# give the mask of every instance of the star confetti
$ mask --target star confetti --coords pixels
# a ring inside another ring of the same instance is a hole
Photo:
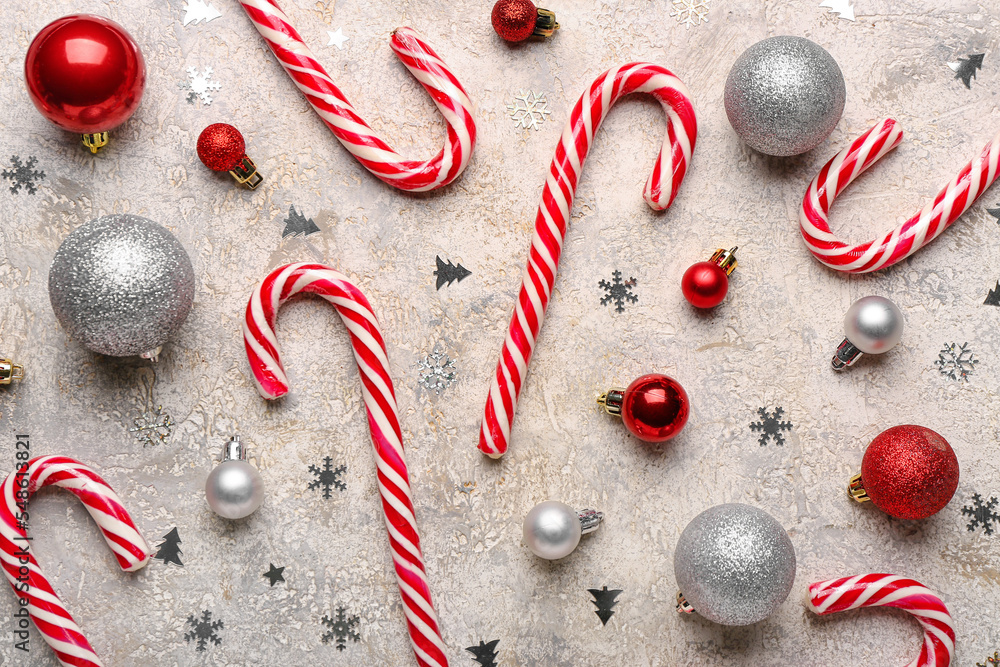
[[[515,127],[539,130],[541,125],[546,121],[551,112],[547,110],[547,101],[544,93],[539,94],[529,91],[521,91],[514,98],[514,102],[507,105],[507,113],[512,119]]]
[[[679,23],[685,26],[685,29],[708,22],[709,0],[672,0],[672,8],[670,14],[671,17],[675,17]]]
[[[288,216],[285,220],[285,226],[282,232],[282,238],[300,235],[307,236],[321,231],[311,218],[307,218],[301,213],[296,210],[294,206],[290,206]]]
[[[220,620],[212,621],[212,613],[206,609],[200,618],[190,615],[187,622],[193,629],[184,635],[186,642],[197,641],[196,650],[205,652],[208,641],[219,646],[221,643],[221,639],[216,633],[217,630],[223,629],[223,622]]]
[[[325,615],[321,622],[332,630],[323,634],[320,640],[324,643],[335,641],[336,648],[341,651],[345,650],[347,640],[349,639],[357,643],[360,639],[360,634],[355,630],[359,622],[359,616],[346,616],[346,610],[342,607],[338,607],[335,620]]]
[[[133,419],[133,425],[128,431],[134,434],[135,438],[145,446],[165,443],[172,433],[172,427],[174,423],[169,415],[162,412],[162,406],[157,406],[154,411],[144,412]]]
[[[793,425],[789,422],[780,420],[783,415],[783,408],[777,407],[773,412],[769,414],[766,408],[761,407],[757,411],[762,421],[750,423],[750,429],[753,431],[761,431],[759,442],[760,446],[765,446],[769,439],[773,439],[775,444],[781,446],[786,443],[781,431],[791,430]]]
[[[631,288],[636,285],[636,278],[630,278],[626,281],[622,282],[622,273],[616,269],[612,275],[614,280],[610,283],[606,280],[599,281],[598,285],[606,291],[606,295],[600,301],[601,305],[606,305],[613,301],[616,303],[615,310],[620,313],[625,311],[624,305],[626,301],[636,303],[638,299],[636,295],[631,292]]]
[[[474,645],[466,648],[465,650],[473,654],[473,660],[482,667],[497,667],[496,659],[498,655],[496,648],[499,642],[499,639],[488,642],[480,641],[478,646]]]
[[[183,81],[178,84],[181,89],[188,90],[187,100],[190,104],[194,104],[196,100],[200,100],[204,105],[209,105],[213,102],[212,94],[221,89],[221,83],[214,81],[210,81],[214,70],[210,67],[206,67],[200,74],[196,67],[190,67],[186,69],[188,81]]]
[[[977,70],[981,69],[985,54],[972,54],[967,58],[961,58],[956,62],[950,62],[946,64],[956,73],[955,78],[961,80],[967,89],[971,89],[971,79],[976,78],[976,74]]]
[[[284,582],[283,574],[284,567],[279,568],[274,566],[273,563],[269,563],[269,570],[261,575],[270,581],[270,586],[273,587],[278,582]]]
[[[939,369],[940,373],[953,380],[968,382],[968,376],[972,374],[975,369],[975,365],[980,362],[968,348],[968,343],[963,343],[960,347],[956,343],[946,344],[939,353],[939,357],[935,364]]]
[[[182,25],[186,26],[192,23],[196,24],[203,21],[207,23],[223,15],[213,4],[207,4],[201,0],[187,0],[184,5],[185,14],[182,21]]]
[[[830,12],[837,13],[840,18],[851,21],[855,21],[854,7],[849,0],[824,0],[818,6],[828,8]]]
[[[419,384],[425,388],[439,394],[456,381],[455,361],[439,350],[435,349],[422,360],[418,361],[419,377]]]
[[[2,174],[3,178],[11,181],[10,192],[17,194],[23,186],[29,195],[37,193],[37,181],[45,177],[44,172],[33,169],[37,162],[36,157],[29,157],[25,163],[22,163],[18,155],[12,155],[11,160],[12,168],[3,170]]]
[[[344,42],[348,41],[347,37],[343,35],[341,27],[334,31],[327,31],[329,36],[328,46],[332,45],[336,46],[338,50],[342,50]]]

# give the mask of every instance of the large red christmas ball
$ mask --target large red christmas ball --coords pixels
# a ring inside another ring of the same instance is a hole
[[[715,263],[710,261],[703,261],[690,266],[682,277],[681,286],[684,297],[694,306],[698,308],[712,308],[723,301],[728,291],[728,276],[725,270]]]
[[[239,165],[245,155],[245,141],[238,129],[231,125],[224,123],[215,123],[205,128],[200,135],[197,142],[197,152],[200,159],[206,166],[214,171],[230,171]]]
[[[950,500],[957,489],[959,478],[959,462],[949,443],[939,434],[925,427],[913,425],[903,425],[890,428],[880,434],[869,444],[862,461],[861,484],[874,504],[889,515],[901,519],[924,519],[940,511]]]
[[[624,392],[621,411],[621,415],[626,428],[634,435],[643,441],[655,443],[667,441],[675,436],[682,430],[689,416],[689,399],[683,387],[674,379],[662,374],[647,374],[633,381]]]
[[[137,44],[121,26],[105,18],[83,14],[62,17],[49,24],[38,33],[29,46],[25,63],[25,78],[29,94],[34,104],[44,116],[59,127],[81,134],[95,134],[113,129],[129,118],[140,104],[146,80],[144,60]]]
[[[499,0],[494,6],[491,16],[492,24],[496,32],[502,39],[512,42],[520,42],[531,36],[535,28],[538,15],[537,9],[531,0]]]

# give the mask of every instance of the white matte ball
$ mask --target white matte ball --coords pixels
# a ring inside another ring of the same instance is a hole
[[[538,557],[550,560],[560,559],[569,555],[579,543],[582,535],[582,528],[578,512],[568,505],[557,501],[545,501],[535,506],[528,514],[523,523],[523,539],[527,547]]]
[[[206,498],[212,510],[222,517],[228,519],[241,519],[251,514],[259,508],[264,498],[264,485],[263,480],[257,469],[244,460],[226,460],[221,463],[210,473],[205,486]]]
[[[900,342],[903,331],[903,315],[897,306],[889,299],[879,296],[868,296],[856,301],[847,312],[844,323],[846,339],[864,354],[877,354],[886,352]]]

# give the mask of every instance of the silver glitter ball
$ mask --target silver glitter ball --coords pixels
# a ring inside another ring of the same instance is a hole
[[[67,236],[56,253],[50,269],[48,286],[51,304],[58,320],[70,334],[94,352],[114,356],[143,355],[154,359],[159,349],[183,324],[192,305],[194,293],[194,273],[189,256],[174,236],[162,226],[145,218],[126,214],[104,216],[86,223]]]
[[[731,124],[739,137],[755,150],[774,156],[792,156],[811,150],[829,136],[842,115],[846,98],[846,89],[842,72],[833,57],[824,49],[808,39],[792,36],[777,36],[760,41],[749,48],[737,59],[728,76],[725,88],[725,108]]]
[[[582,528],[578,512],[568,505],[557,501],[545,501],[535,506],[526,516],[522,527],[524,544],[538,557],[550,560],[555,560],[568,556],[579,544],[582,534]]]
[[[867,354],[877,354],[886,352],[900,342],[903,331],[903,316],[899,308],[889,299],[879,296],[868,296],[858,300],[849,309],[844,319],[845,337],[860,351]]]
[[[749,625],[766,618],[786,599],[793,585],[796,569],[796,556],[789,536],[776,520],[764,511],[745,504],[724,504],[710,508],[694,518],[681,534],[674,555],[675,578],[681,592],[697,613],[714,622],[725,625]]]

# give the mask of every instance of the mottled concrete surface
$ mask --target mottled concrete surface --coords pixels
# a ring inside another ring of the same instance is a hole
[[[0,350],[27,365],[27,380],[0,392],[0,470],[13,468],[15,433],[30,433],[33,454],[68,454],[93,465],[117,489],[151,543],[177,526],[184,568],[156,561],[136,575],[122,575],[78,501],[47,491],[32,505],[31,532],[41,564],[108,665],[412,665],[387,547],[357,374],[343,327],[331,309],[313,299],[285,307],[278,328],[293,388],[288,400],[269,406],[254,392],[238,329],[250,290],[270,269],[291,260],[325,260],[355,278],[375,306],[387,336],[430,580],[453,665],[474,665],[462,647],[499,638],[500,665],[903,665],[919,650],[919,627],[900,612],[867,611],[817,620],[802,604],[809,582],[867,570],[911,575],[943,595],[959,630],[956,666],[970,667],[1000,648],[1000,536],[968,531],[961,510],[974,493],[1000,496],[998,309],[982,302],[1000,274],[995,188],[940,239],[908,261],[874,276],[848,278],[822,269],[798,238],[796,211],[807,183],[830,155],[882,116],[898,118],[908,132],[901,147],[848,191],[835,208],[835,229],[860,240],[911,215],[1000,128],[997,98],[1000,2],[856,0],[857,22],[842,21],[814,1],[710,2],[709,22],[687,29],[670,16],[668,0],[546,1],[563,27],[549,42],[507,47],[490,30],[488,2],[422,0],[283,1],[283,6],[363,115],[408,156],[437,151],[444,127],[426,95],[393,58],[388,33],[401,24],[418,28],[460,77],[478,108],[479,142],[466,174],[453,186],[429,195],[401,195],[366,173],[330,135],[275,63],[235,1],[211,0],[223,17],[183,27],[182,2],[12,2],[4,12],[14,37],[0,41],[2,159],[33,156],[45,174],[35,195],[0,191]],[[475,450],[483,401],[519,282],[543,177],[569,108],[595,74],[629,60],[650,60],[673,69],[692,89],[701,128],[693,164],[676,204],[665,215],[650,212],[639,195],[664,127],[658,104],[638,98],[619,105],[599,134],[579,190],[562,266],[505,460],[494,464]],[[53,318],[46,291],[47,268],[60,241],[83,221],[112,212],[140,213],[169,227],[190,252],[197,278],[196,306],[158,363],[99,358],[69,339]],[[148,91],[137,114],[96,158],[42,118],[28,100],[21,73],[29,39],[52,18],[79,11],[106,15],[127,27],[142,46],[149,71]],[[707,506],[734,500],[765,508],[790,531],[800,567],[794,590],[779,612],[750,628],[725,628],[674,613],[673,547],[686,522]],[[844,68],[848,98],[843,118],[828,141],[807,155],[778,161],[752,153],[732,133],[721,104],[728,67],[747,45],[785,32],[808,37],[828,49]],[[959,455],[963,474],[956,497],[939,515],[919,523],[898,522],[847,499],[844,488],[870,438],[889,425],[916,422],[945,434]],[[651,370],[667,371],[687,387],[694,409],[685,432],[658,453],[647,452],[593,402],[596,392]],[[903,343],[891,353],[834,376],[828,361],[842,334],[840,317],[852,301],[871,292],[893,297],[907,316]],[[237,429],[250,445],[268,488],[265,505],[249,520],[231,524],[211,514],[201,489],[225,438]],[[548,497],[605,510],[607,523],[563,563],[540,562],[520,544],[520,520],[532,505]],[[221,119],[239,126],[266,180],[256,192],[243,191],[198,163],[193,146],[202,127]],[[728,302],[710,314],[695,313],[681,298],[678,279],[688,265],[737,242],[742,249]],[[56,661],[33,628],[28,656],[12,647],[14,595],[0,595],[0,663],[50,666]],[[178,423],[168,443],[142,448],[127,431],[137,413],[157,404]],[[505,108],[521,89],[547,94],[551,117],[538,131],[515,130]],[[967,384],[949,380],[933,365],[944,342],[967,342],[981,361]],[[360,641],[341,651],[320,642],[322,617],[342,606],[359,618]],[[638,302],[619,314],[599,303],[598,281],[617,269],[637,280]],[[420,386],[418,362],[436,347],[456,362],[457,381],[438,395]],[[779,406],[794,425],[782,446],[760,444],[749,428],[758,408]],[[220,644],[200,654],[184,637],[188,616],[205,610],[224,621]],[[180,83],[188,67],[212,67],[220,86],[211,105],[189,104]],[[347,466],[347,489],[326,500],[306,486],[325,455]],[[586,588],[623,588],[614,617],[602,628]],[[474,275],[436,292],[434,255],[463,263]],[[291,204],[321,227],[318,235],[281,239],[283,221]],[[985,64],[968,91],[945,63],[984,52]],[[261,576],[271,562],[288,569],[272,589]],[[338,27],[349,38],[341,51],[325,42]]]

